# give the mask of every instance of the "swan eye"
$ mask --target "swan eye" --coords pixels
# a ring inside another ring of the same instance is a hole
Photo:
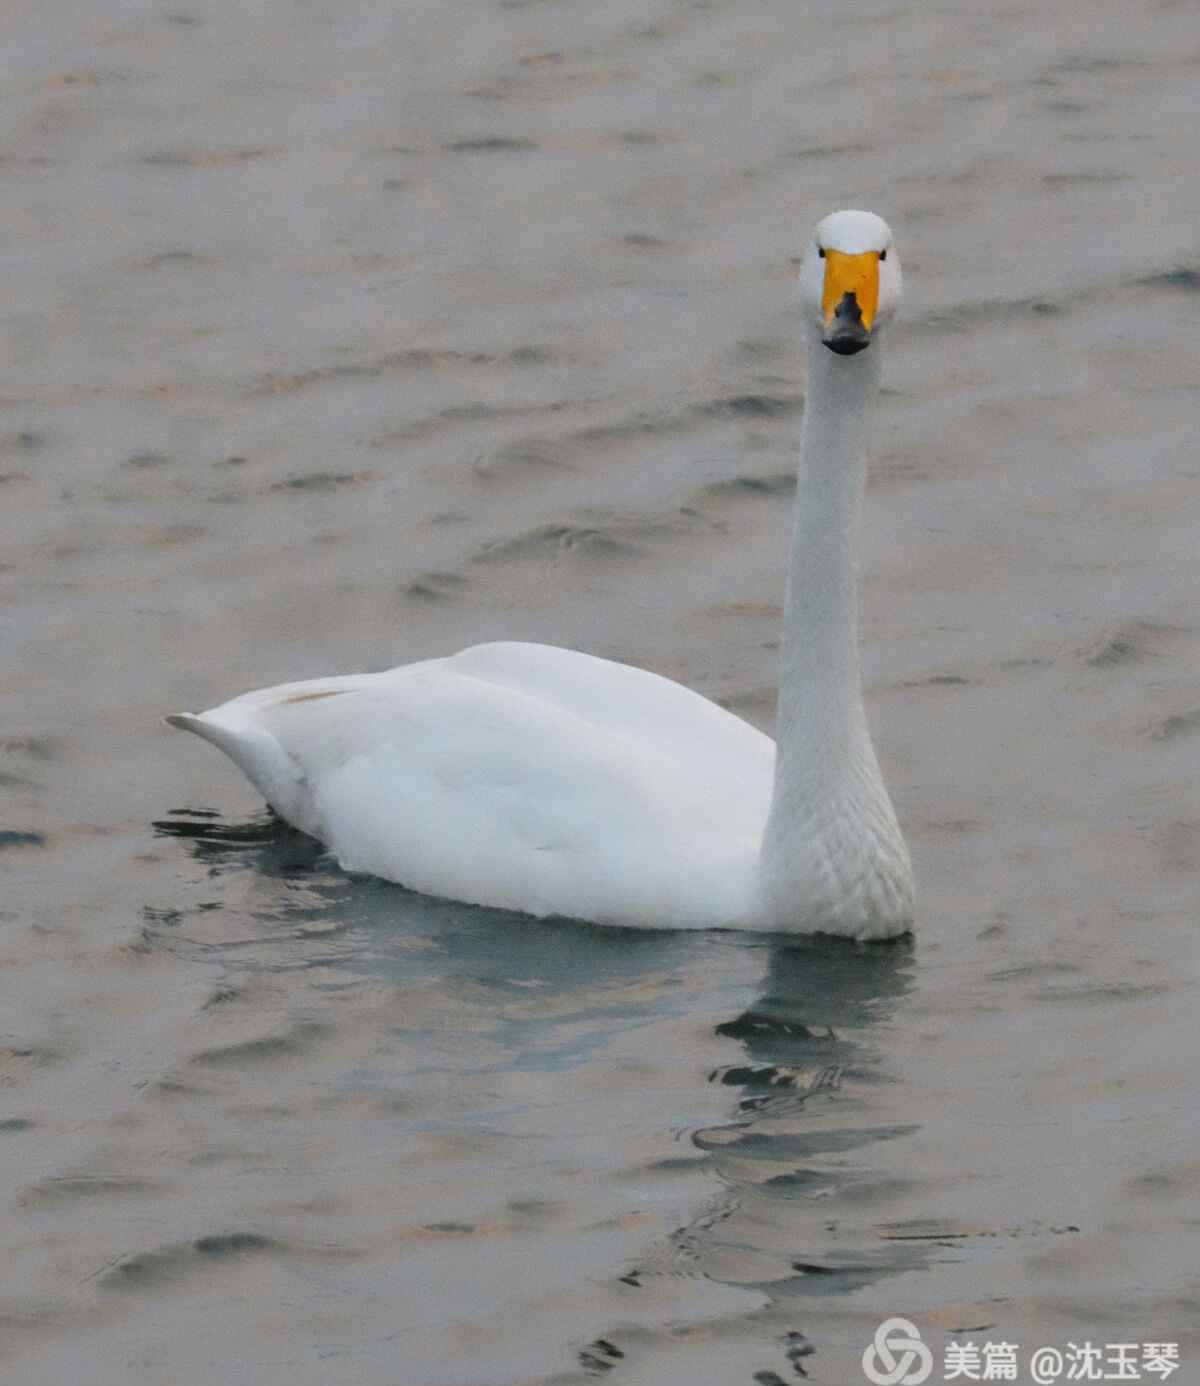
[[[878,260],[881,262],[885,261],[887,257],[887,251],[888,250],[884,249],[879,252]]]
[[[826,253],[824,247],[818,245],[818,256],[822,259],[826,258]]]

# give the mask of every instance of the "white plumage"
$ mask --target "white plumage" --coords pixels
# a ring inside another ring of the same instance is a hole
[[[695,692],[652,673],[570,650],[516,642],[490,644],[380,673],[289,684],[249,693],[204,713],[167,719],[210,740],[228,754],[284,818],[328,845],[344,868],[388,878],[424,893],[543,916],[559,915],[637,927],[828,930],[865,938],[894,934],[910,925],[912,890],[907,854],[874,757],[862,710],[857,650],[857,598],[853,552],[863,477],[862,426],[878,374],[877,363],[827,345],[832,331],[820,250],[837,250],[863,261],[891,248],[890,231],[872,214],[843,211],[820,223],[802,274],[802,292],[815,302],[809,384],[781,665],[780,755],[769,737]],[[889,314],[900,283],[894,254],[879,266],[877,322]]]
[[[687,927],[701,918],[730,923],[746,916],[752,903],[747,891],[770,803],[775,748],[771,739],[682,685],[630,666],[544,645],[503,642],[373,675],[287,685],[241,697],[184,724],[224,748],[287,820],[333,846],[343,867],[399,881],[418,891],[542,915],[575,915],[628,924]]]

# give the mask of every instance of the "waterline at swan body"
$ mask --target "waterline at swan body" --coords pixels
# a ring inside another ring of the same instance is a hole
[[[847,211],[828,216],[816,229],[799,277],[809,340],[809,372],[781,649],[777,742],[679,683],[629,666],[542,644],[497,643],[379,673],[309,681],[248,693],[206,713],[168,718],[225,750],[282,817],[327,844],[345,869],[378,875],[428,894],[543,916],[554,915],[635,927],[736,928],[886,938],[911,928],[914,894],[908,854],[875,757],[863,707],[859,664],[856,550],[866,463],[866,426],[879,377],[880,339],[899,299],[899,266],[887,225],[871,213]]]

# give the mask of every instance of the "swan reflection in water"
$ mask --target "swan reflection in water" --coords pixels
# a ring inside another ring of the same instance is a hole
[[[344,876],[316,843],[273,818],[233,825],[195,811],[182,811],[158,825],[160,833],[187,841],[211,888],[223,877],[231,900],[246,886],[251,907],[235,905],[237,947],[222,948],[220,916],[207,901],[205,960],[231,969],[304,974],[302,1003],[310,1009],[360,983],[393,998],[367,1022],[404,1039],[390,1060],[368,1068],[360,1062],[317,1076],[343,1093],[378,1093],[402,1089],[417,1067],[429,1076],[409,1114],[422,1129],[489,1128],[557,1133],[563,1158],[585,1160],[616,1188],[636,1173],[629,1154],[674,1125],[682,1108],[700,1114],[676,1135],[690,1154],[657,1162],[656,1178],[715,1176],[701,1210],[621,1273],[627,1285],[644,1285],[648,1275],[700,1274],[718,1282],[731,1254],[764,1254],[763,1290],[772,1298],[846,1293],[924,1262],[929,1243],[880,1238],[875,1220],[892,1182],[886,1144],[918,1128],[888,1118],[878,1096],[893,1087],[885,1034],[910,986],[915,957],[910,940],[865,945],[837,938],[621,929],[513,914],[424,897],[381,881]],[[186,950],[194,929],[185,910],[171,922],[154,921],[148,944]],[[546,1177],[541,1153],[525,1176],[540,1186]],[[520,1185],[521,1171],[511,1166],[504,1176]]]

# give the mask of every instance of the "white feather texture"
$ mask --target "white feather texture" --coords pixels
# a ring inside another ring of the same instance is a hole
[[[800,277],[809,333],[810,366],[782,642],[778,742],[691,690],[652,673],[569,650],[518,642],[491,644],[381,673],[296,683],[249,693],[204,713],[167,719],[210,740],[228,754],[284,818],[328,845],[344,868],[388,878],[424,893],[543,916],[556,915],[627,926],[833,932],[863,939],[895,935],[912,926],[912,879],[906,849],[875,758],[863,709],[858,658],[856,544],[865,472],[866,422],[879,377],[879,332],[899,298],[899,271],[886,224],[868,212],[838,212],[819,225]],[[853,356],[836,355],[822,346],[820,247],[850,254],[885,250],[872,346]]]

